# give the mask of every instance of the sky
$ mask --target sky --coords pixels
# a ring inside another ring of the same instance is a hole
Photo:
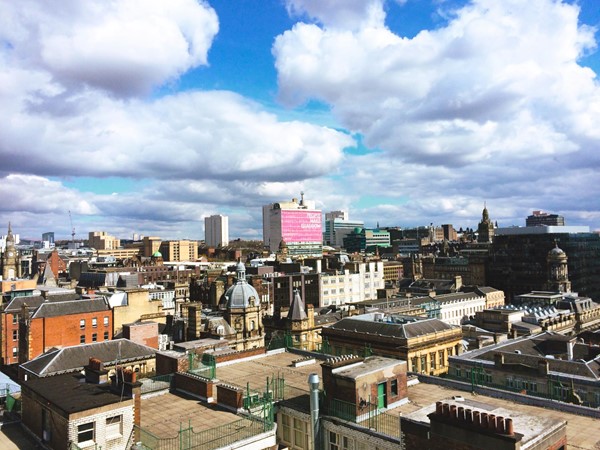
[[[347,210],[351,220],[363,220],[368,227],[454,224],[455,228],[477,226],[484,204],[500,226],[522,225],[534,209],[564,215],[567,225],[585,225],[600,231],[600,57],[598,51],[600,8],[598,0],[234,0],[63,0],[58,5],[42,0],[0,0],[0,235],[9,224],[23,238],[40,239],[43,232],[54,231],[57,239],[71,237],[71,218],[77,238],[86,238],[89,231],[100,230],[127,240],[135,234],[174,238],[204,239],[204,217],[217,213],[229,216],[230,238],[261,239],[263,205],[304,195],[324,211]]]

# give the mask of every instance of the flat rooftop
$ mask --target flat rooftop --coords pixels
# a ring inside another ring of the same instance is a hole
[[[543,433],[553,431],[562,427],[564,423],[564,419],[559,420],[552,418],[547,415],[532,415],[518,412],[513,409],[508,410],[500,406],[489,403],[487,398],[480,400],[474,400],[463,397],[444,399],[443,402],[460,407],[468,408],[481,413],[493,414],[497,417],[512,418],[516,432],[523,435],[521,439],[521,446],[525,446],[531,443]],[[422,423],[431,423],[428,415],[436,411],[436,404],[434,403],[404,416]],[[569,446],[573,445],[568,441]]]
[[[401,360],[381,357],[379,356],[374,356],[369,358],[369,364],[364,364],[361,362],[350,364],[346,368],[342,367],[338,369],[334,369],[334,373],[338,376],[356,380],[362,377],[384,369],[395,367],[400,364],[406,366],[406,362]]]
[[[526,415],[531,417],[537,423],[527,425],[527,427],[539,427],[547,420],[567,420],[567,443],[569,448],[594,450],[600,448],[600,435],[589,431],[600,429],[600,420],[568,413],[557,410],[526,405],[507,400],[499,399],[431,384],[421,383],[408,387],[409,402],[387,412],[394,415],[408,415],[431,405],[435,406],[435,401],[446,401],[451,402],[452,397],[462,397],[467,402],[475,402],[488,408],[507,410],[506,416],[514,419]],[[519,423],[515,421],[515,432],[525,434],[524,430],[519,428]]]
[[[462,397],[467,401],[483,404],[487,407],[495,409],[500,408],[507,411],[507,416],[513,418],[520,416],[529,415],[543,423],[547,419],[551,420],[567,421],[567,435],[569,448],[594,450],[600,448],[600,435],[590,431],[600,429],[600,420],[568,413],[557,410],[526,405],[506,400],[475,394],[457,389],[451,389],[432,384],[419,383],[408,387],[409,402],[387,412],[397,416],[416,412],[426,406],[435,405],[436,401],[452,399],[453,396]],[[308,401],[308,374],[317,373],[322,380],[322,373],[319,359],[316,363],[294,368],[291,363],[296,360],[303,359],[301,355],[286,352],[267,356],[249,361],[241,362],[217,368],[217,377],[222,381],[243,386],[248,382],[251,388],[264,390],[266,379],[279,375],[284,377],[286,385],[296,388],[299,396],[304,396]],[[517,422],[515,422],[515,432],[523,433]]]
[[[141,428],[162,439],[177,437],[180,429],[191,426],[196,434],[197,433],[245,419],[233,413],[213,405],[202,402],[196,398],[183,394],[168,393],[141,400]]]

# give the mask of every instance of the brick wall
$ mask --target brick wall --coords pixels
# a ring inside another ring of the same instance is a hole
[[[253,356],[264,355],[266,352],[265,346],[251,349],[238,351],[234,353],[230,353],[222,355],[216,356],[216,362],[217,364],[225,362],[232,361]]]
[[[143,323],[136,323],[123,325],[123,337],[136,343],[158,349],[158,323],[154,322],[147,322]]]
[[[176,373],[174,379],[174,388],[178,390],[182,390],[198,396],[204,399],[214,399],[217,389],[214,381],[198,377],[183,373]]]
[[[219,405],[224,407],[230,410],[236,411],[240,410],[243,406],[243,390],[239,388],[233,386],[222,384],[217,385],[217,401]]]
[[[33,359],[53,347],[63,347],[77,345],[81,344],[81,336],[84,336],[85,343],[93,343],[95,334],[95,341],[104,341],[104,333],[108,331],[108,340],[112,339],[112,327],[110,311],[97,311],[99,312],[74,314],[55,317],[32,319],[30,325],[29,350],[29,359]],[[80,320],[85,320],[85,325],[82,330],[80,324]],[[104,326],[104,317],[108,317],[108,325]],[[96,318],[96,326],[91,325]]]
[[[156,376],[171,374],[179,372],[186,372],[189,368],[189,362],[188,358],[185,354],[177,355],[177,356],[160,352],[156,354]]]

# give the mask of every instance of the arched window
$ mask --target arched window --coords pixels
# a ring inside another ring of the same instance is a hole
[[[216,330],[217,334],[221,336],[225,335],[224,334],[224,327],[223,325],[219,325]]]

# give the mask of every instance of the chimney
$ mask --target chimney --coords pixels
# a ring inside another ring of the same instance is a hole
[[[108,370],[104,369],[103,361],[90,356],[88,365],[84,367],[85,379],[87,383],[96,384],[104,384],[108,383],[109,379],[108,374]]]
[[[567,342],[567,357],[568,361],[572,361],[573,359],[574,341],[575,340],[571,340]]]
[[[504,362],[504,355],[501,353],[495,353],[494,356],[494,363],[495,367],[501,368],[503,366]]]
[[[117,368],[116,373],[111,378],[112,382],[111,389],[116,392],[125,397],[133,398],[134,402],[134,425],[141,426],[141,382],[137,381],[137,373],[129,369]],[[139,440],[139,427],[136,431],[136,440]]]
[[[310,393],[310,413],[312,429],[313,441],[313,449],[317,450],[321,450],[320,440],[319,421],[319,378],[317,373],[313,373],[309,375],[308,381]]]
[[[538,360],[538,374],[544,376],[548,375],[549,369],[549,364],[548,360],[543,359],[539,359],[541,360]]]

